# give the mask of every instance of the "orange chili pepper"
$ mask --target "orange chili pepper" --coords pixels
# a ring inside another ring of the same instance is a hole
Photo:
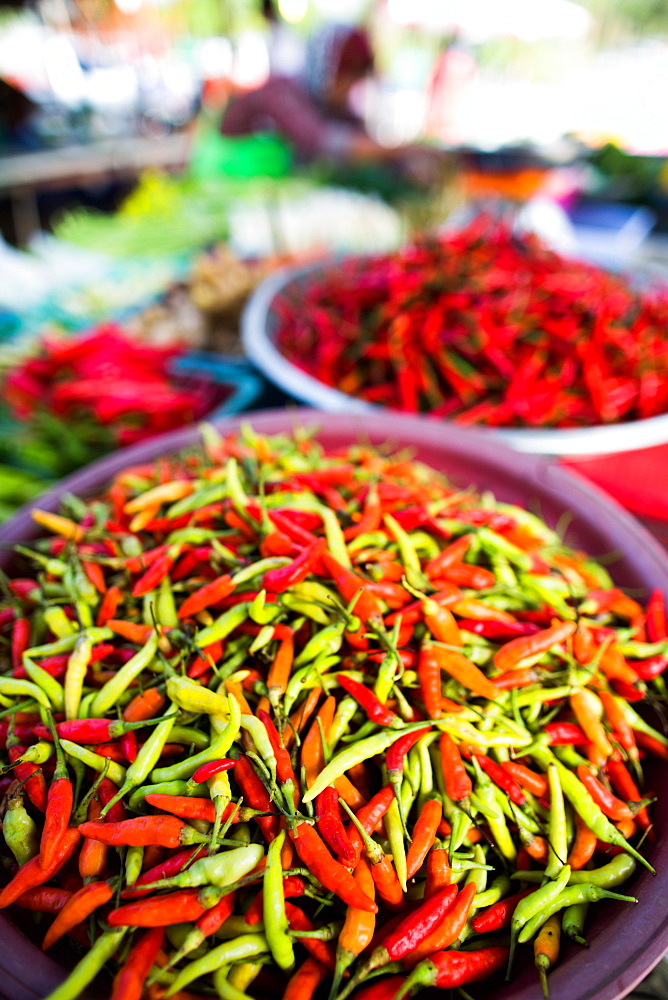
[[[453,677],[461,684],[475,694],[494,701],[500,693],[496,687],[474,663],[461,653],[432,643],[424,643],[421,651],[427,656],[431,656],[438,663],[439,667]]]
[[[290,676],[294,655],[294,636],[287,636],[280,641],[277,653],[268,671],[266,684],[270,702],[274,698],[280,698],[285,692]]]
[[[42,943],[42,950],[46,951],[71,929],[83,921],[98,908],[106,904],[114,895],[114,888],[106,880],[97,882],[90,882],[70,897],[56,917],[47,932]]]
[[[313,956],[309,955],[290,978],[283,993],[283,1000],[312,1000],[317,988],[327,975],[328,971],[326,966],[317,961]]]
[[[407,877],[412,878],[420,868],[435,842],[439,825],[442,818],[443,810],[441,801],[437,799],[429,799],[424,805],[413,829],[412,840],[406,857],[407,867]]]
[[[30,860],[21,867],[10,881],[0,892],[0,909],[9,906],[25,892],[44,884],[60,871],[73,855],[81,839],[81,833],[79,829],[74,827],[68,827],[60,842],[58,849],[48,868],[40,866],[40,856],[38,855]]]
[[[513,669],[529,667],[546,652],[556,645],[563,642],[575,633],[577,626],[575,622],[555,620],[549,627],[531,635],[518,637],[503,644],[494,656],[493,661],[495,667],[501,672]]]
[[[78,867],[80,876],[84,879],[101,879],[106,866],[109,847],[99,841],[88,838],[84,838],[78,858]],[[87,820],[93,822],[100,820],[102,808],[102,804],[96,796],[88,803]]]
[[[593,693],[586,689],[579,689],[571,694],[569,700],[571,708],[579,725],[587,737],[602,756],[606,758],[612,754],[613,748],[609,741],[602,724],[597,714],[600,703]]]
[[[152,687],[146,689],[131,700],[125,708],[123,712],[123,720],[129,722],[143,721],[157,717],[160,713],[166,702],[166,696],[156,687]]]

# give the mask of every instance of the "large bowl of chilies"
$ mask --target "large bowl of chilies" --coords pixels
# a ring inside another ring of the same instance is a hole
[[[618,453],[668,441],[668,355],[665,332],[668,321],[668,291],[664,276],[627,277],[555,252],[533,235],[517,233],[505,224],[482,215],[462,230],[424,239],[387,254],[348,258],[276,272],[257,288],[242,317],[242,336],[247,356],[270,379],[299,401],[332,412],[374,412],[380,408],[415,414],[458,426],[475,426],[523,452],[566,455]]]
[[[665,605],[668,556],[636,521],[602,495],[541,457],[515,454],[483,436],[393,414],[358,416],[272,410],[173,433],[111,456],[74,475],[0,528],[3,597],[0,603],[3,883],[0,892],[3,992],[14,1000],[189,997],[390,1000],[433,985],[506,1000],[535,1000],[542,988],[555,1000],[621,1000],[668,951],[668,798],[661,794],[668,744],[652,706],[662,702],[668,650]]]

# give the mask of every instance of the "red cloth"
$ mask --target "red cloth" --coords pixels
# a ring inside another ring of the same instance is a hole
[[[668,521],[668,444],[654,447],[602,456],[588,457],[564,457],[561,463],[582,475],[607,492],[626,508],[641,518]]]

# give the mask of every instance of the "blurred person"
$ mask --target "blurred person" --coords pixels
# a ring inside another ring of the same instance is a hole
[[[221,131],[224,136],[235,136],[264,131],[274,131],[292,145],[297,161],[303,163],[325,159],[337,164],[359,166],[373,165],[388,169],[413,181],[427,185],[436,180],[439,174],[441,157],[437,151],[417,145],[385,147],[371,137],[362,118],[352,109],[350,98],[355,87],[374,73],[375,60],[368,34],[363,28],[330,23],[313,35],[307,46],[305,70],[300,76],[291,77],[274,75],[261,87],[232,99],[222,118]]]

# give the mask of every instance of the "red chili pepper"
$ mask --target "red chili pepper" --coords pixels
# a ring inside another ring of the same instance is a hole
[[[502,791],[506,793],[511,801],[520,806],[526,802],[526,796],[519,784],[512,775],[499,764],[486,755],[476,750],[475,755],[476,759],[482,768],[491,779]]]
[[[136,733],[132,730],[130,730],[122,734],[119,741],[120,748],[127,761],[130,763],[134,762],[137,756],[138,750]]]
[[[109,587],[104,596],[97,613],[96,620],[96,625],[100,627],[105,626],[109,620],[114,618],[118,608],[123,598],[122,590],[114,585]]]
[[[222,759],[211,761],[200,766],[192,775],[191,780],[195,784],[205,782],[216,774],[229,770],[234,767],[237,762],[233,759],[229,758],[222,758]]]
[[[79,829],[84,836],[97,840],[112,846],[143,846],[156,844],[168,848],[176,848],[189,844],[196,844],[200,836],[186,823],[173,815],[152,815],[129,818],[121,822],[87,822],[80,824]]]
[[[314,958],[333,971],[336,963],[335,950],[331,942],[325,942],[314,938],[304,937],[299,940]],[[310,932],[316,929],[313,923],[299,907],[286,900],[285,910],[290,929],[303,932]]]
[[[335,853],[343,864],[354,867],[358,859],[359,855],[351,841],[341,818],[338,800],[339,796],[334,785],[326,787],[315,799],[317,828],[320,835],[329,849]]]
[[[314,573],[326,548],[326,539],[318,538],[307,547],[288,565],[279,569],[270,570],[263,575],[263,587],[267,590],[274,593],[283,593],[291,587],[305,580],[310,574]]]
[[[642,748],[658,758],[664,761],[668,762],[668,747],[655,738],[639,730],[634,729],[633,732],[638,746]]]
[[[263,917],[264,894],[262,888],[246,911],[245,916],[246,923],[252,926],[262,921]],[[287,876],[283,878],[283,894],[285,899],[299,897],[304,894],[305,886],[303,880],[297,876]]]
[[[110,1000],[140,1000],[144,990],[146,981],[161,948],[164,938],[164,930],[161,926],[147,930],[133,947],[114,978]]]
[[[512,670],[502,674],[497,675],[492,678],[494,684],[500,690],[510,690],[523,687],[537,683],[540,679],[540,673],[533,668],[526,668],[524,669]]]
[[[19,898],[15,900],[15,904],[21,908],[40,913],[51,913],[56,914],[60,912],[65,904],[73,894],[69,889],[43,885],[26,891]]]
[[[642,660],[633,660],[631,666],[639,678],[645,681],[653,680],[664,672],[668,666],[668,656],[659,654]]]
[[[30,619],[23,617],[17,617],[14,622],[11,641],[11,659],[13,674],[15,677],[18,670],[22,668],[23,662],[23,655],[30,646],[30,636],[31,630]]]
[[[259,708],[256,713],[258,718],[261,720],[267,731],[276,759],[276,770],[278,781],[282,784],[288,782],[292,782],[297,790],[299,784],[296,779],[290,755],[286,749],[281,743],[279,734],[271,718],[265,710]]]
[[[117,794],[119,790],[115,784],[110,779],[105,777],[102,780],[98,788],[98,797],[103,807],[106,807]],[[108,822],[122,822],[126,817],[126,811],[122,800],[118,800],[106,813],[106,818]]]
[[[608,817],[616,822],[633,818],[633,814],[626,803],[621,801],[601,783],[586,765],[578,765],[577,776],[597,805]]]
[[[662,591],[658,589],[653,589],[646,607],[646,622],[647,638],[649,642],[656,642],[668,637],[668,626],[665,597]]]
[[[476,932],[481,934],[494,932],[510,926],[514,912],[519,901],[535,890],[532,888],[505,898],[476,914],[471,921],[471,925]]]
[[[275,811],[268,793],[264,785],[245,756],[240,756],[236,763],[234,773],[235,780],[239,786],[243,796],[244,803],[261,812],[275,813]],[[278,815],[254,817],[266,840],[270,842],[279,834],[279,819]]]
[[[473,790],[472,781],[463,764],[458,746],[448,733],[442,733],[439,743],[442,770],[447,794],[453,801],[457,802],[469,796]]]
[[[32,604],[40,600],[41,588],[38,582],[31,578],[15,578],[7,582],[7,587],[12,595],[22,602]],[[13,608],[8,608],[0,612],[0,627],[14,620],[15,616],[15,612]],[[62,540],[66,545],[66,540]],[[3,615],[6,620],[2,620]],[[7,614],[8,611],[12,613]]]
[[[382,945],[375,949],[370,958],[367,968],[370,970],[397,960],[402,959],[408,955],[436,929],[451,908],[457,896],[457,887],[449,884],[423,902],[401,921],[398,925],[384,940]]]
[[[484,637],[496,642],[520,636],[532,635],[539,631],[539,627],[529,622],[511,621],[479,620],[463,618],[458,621],[460,630],[467,631]],[[494,678],[494,683],[498,685],[498,678]]]
[[[165,880],[178,874],[196,860],[206,855],[206,844],[196,848],[190,847],[176,852],[153,867],[141,873],[134,885],[121,893],[122,897],[133,897],[153,892],[153,888],[143,889],[143,885],[150,885],[155,882]]]
[[[370,720],[381,726],[392,726],[399,718],[385,704],[380,701],[371,689],[343,674],[337,674],[337,681],[360,705]]]
[[[22,782],[33,805],[42,812],[46,812],[47,802],[47,790],[46,781],[40,768],[36,765],[29,763],[22,763],[15,766],[13,770],[17,779]],[[7,739],[7,745],[9,760],[12,764],[26,752],[27,747],[15,741],[11,742],[12,738],[10,733]]]
[[[494,666],[501,672],[508,670],[530,666],[545,652],[569,638],[576,630],[577,626],[575,622],[569,621],[555,621],[549,627],[531,635],[510,640],[501,646],[494,657]]]
[[[528,767],[516,761],[502,761],[501,766],[508,774],[512,776],[517,783],[539,798],[547,798],[549,787],[547,779],[544,775],[536,773]]]
[[[44,884],[49,881],[61,870],[74,854],[81,840],[81,831],[77,828],[69,827],[61,839],[57,850],[51,861],[49,867],[43,867],[40,863],[40,854],[34,857],[22,866],[7,885],[0,892],[0,910],[13,903],[26,892]]]
[[[378,792],[364,805],[359,808],[355,814],[357,819],[366,832],[370,834],[376,830],[395,798],[394,788],[389,783]],[[361,853],[363,844],[359,833],[352,822],[347,827],[349,838],[357,853]]]
[[[225,574],[202,586],[187,597],[178,609],[178,616],[181,620],[191,617],[223,600],[234,590],[235,585],[230,574]]]
[[[631,810],[634,814],[637,821],[644,829],[648,829],[652,824],[646,807],[633,808],[633,803],[639,803],[642,797],[636,784],[624,763],[619,759],[612,757],[606,761],[605,770],[615,791],[627,802],[631,804]]]
[[[553,723],[549,723],[543,728],[549,737],[550,745],[574,745],[581,744],[585,745],[590,742],[581,727],[573,723],[567,722],[557,722]]]
[[[130,903],[113,910],[107,915],[107,923],[112,927],[123,926],[157,928],[169,926],[180,923],[195,921],[203,914],[205,909],[198,901],[198,889],[186,889],[161,896]]]
[[[356,598],[352,613],[366,626],[372,618],[379,619],[382,615],[382,608],[379,601],[365,586],[366,581],[351,570],[339,563],[329,552],[325,551],[321,557],[321,562],[327,573],[335,583],[337,589],[343,600],[349,603]]]
[[[347,869],[334,859],[313,827],[303,821],[297,824],[294,830],[289,832],[298,855],[304,864],[325,888],[341,898],[347,905],[371,912],[377,912],[377,906],[359,887]]]
[[[68,829],[73,807],[73,789],[64,760],[60,755],[48,790],[46,807],[40,845],[39,861],[42,868],[50,869]]]
[[[406,981],[412,983],[414,987],[434,986],[440,989],[451,989],[487,978],[504,967],[510,951],[509,947],[491,946],[468,952],[460,952],[452,950],[436,952],[415,968]]]

